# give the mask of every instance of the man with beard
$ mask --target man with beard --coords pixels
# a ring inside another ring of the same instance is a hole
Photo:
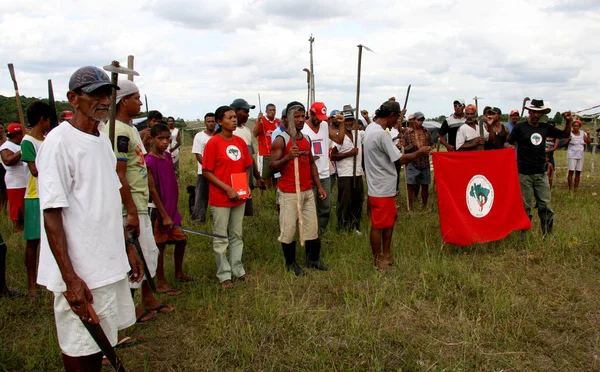
[[[193,142],[192,153],[194,154],[198,164],[198,173],[196,183],[196,191],[192,219],[201,222],[205,222],[208,203],[209,191],[209,184],[202,174],[202,161],[205,145],[211,139],[215,132],[216,125],[215,114],[211,112],[206,114],[204,117],[205,130],[196,134]]]
[[[524,207],[531,220],[531,200],[535,196],[543,237],[552,232],[554,212],[550,205],[551,191],[548,179],[545,173],[545,164],[546,160],[545,147],[547,137],[560,138],[566,138],[570,136],[573,119],[571,112],[562,113],[566,121],[565,129],[561,130],[544,122],[540,122],[541,117],[551,111],[550,107],[544,104],[543,100],[532,99],[526,108],[529,112],[528,121],[516,124],[508,139],[509,143],[518,145],[517,157],[519,177]]]
[[[394,163],[398,162],[405,164],[410,162],[419,157],[430,153],[432,147],[424,146],[410,154],[402,155],[393,142],[391,137],[386,130],[391,128],[404,113],[401,111],[399,103],[394,101],[385,101],[376,112],[377,120],[365,129],[364,146],[364,153],[368,190],[369,202],[371,209],[371,225],[370,242],[374,259],[374,265],[379,271],[387,270],[394,262],[391,252],[391,240],[397,213],[394,198],[396,194],[396,169]]]
[[[327,195],[320,182],[319,175],[311,149],[311,140],[300,130],[304,127],[305,113],[305,107],[300,102],[290,102],[285,109],[289,119],[293,116],[293,122],[288,122],[288,127],[294,125],[296,129],[295,145],[294,145],[288,128],[274,139],[271,153],[272,157],[270,166],[272,172],[282,172],[278,184],[278,188],[280,192],[280,212],[279,216],[280,228],[280,235],[278,239],[281,243],[285,259],[286,268],[297,276],[305,274],[296,262],[296,243],[294,239],[298,218],[302,219],[302,233],[305,240],[307,267],[323,271],[329,270],[320,260],[321,242],[318,238],[318,228],[313,189],[313,184],[317,189],[318,197],[323,200]],[[296,192],[296,177],[298,177],[300,196]],[[296,176],[294,162],[297,157],[298,164],[298,173]],[[299,215],[298,205],[300,199],[302,215]]]
[[[502,149],[508,147],[509,145],[507,141],[510,133],[509,129],[500,122],[500,118],[502,114],[501,110],[497,107],[490,107],[487,112],[486,116],[488,120],[488,127],[487,127],[489,135],[488,141],[484,144],[484,150]]]
[[[312,152],[319,174],[320,182],[326,194],[325,199],[317,198],[316,202],[319,230],[319,237],[323,234],[327,227],[329,221],[331,209],[331,188],[329,142],[330,140],[338,144],[343,144],[345,133],[345,127],[341,124],[338,131],[329,127],[327,121],[327,109],[323,102],[316,102],[311,105],[309,118],[302,129],[302,133],[308,136],[311,140]]]
[[[489,135],[485,127],[481,128],[482,124],[478,124],[476,116],[477,109],[475,105],[471,104],[466,106],[465,112],[466,124],[461,125],[456,135],[456,150],[459,151],[483,150],[483,147],[487,140]],[[483,137],[480,135],[483,130]]]
[[[266,116],[263,116],[262,111],[258,116],[257,120],[252,131],[258,142],[259,154],[261,160],[259,163],[261,167],[260,172],[261,177],[265,180],[266,186],[270,189],[273,185],[275,181],[269,170],[270,164],[270,156],[272,141],[272,133],[280,124],[279,119],[275,117],[276,115],[276,106],[270,102],[266,107]]]
[[[245,125],[248,121],[250,109],[255,109],[255,105],[250,105],[246,100],[239,98],[233,101],[229,106],[235,110],[237,121],[237,127],[233,133],[233,134],[242,138],[248,147],[252,158],[253,163],[251,171],[257,182],[259,188],[264,189],[264,181],[260,175],[254,159],[254,152],[252,144],[252,131]],[[244,216],[253,216],[253,203],[251,197],[246,200]],[[250,182],[249,186],[252,190],[254,187],[254,183],[252,177],[250,177]]]
[[[115,172],[116,162],[109,138],[98,130],[99,122],[107,120],[112,88],[118,88],[111,84],[109,77],[99,68],[89,66],[78,69],[71,77],[67,97],[76,112],[69,122],[64,122],[49,133],[41,146],[36,160],[40,206],[43,216],[38,282],[54,292],[54,310],[58,339],[66,371],[101,371],[103,353],[81,321],[90,321],[92,308],[97,314],[102,328],[111,344],[116,346],[118,330],[135,324],[135,309],[129,289],[127,277],[131,269],[130,279],[137,282],[143,278],[143,267],[132,245],[126,245],[121,214],[120,182]]]
[[[465,104],[463,99],[457,99],[453,102],[454,108],[454,113],[451,115],[443,122],[439,132],[439,141],[446,147],[448,151],[456,151],[456,139],[457,133],[460,127],[466,122],[465,112]],[[444,137],[448,134],[448,140]]]

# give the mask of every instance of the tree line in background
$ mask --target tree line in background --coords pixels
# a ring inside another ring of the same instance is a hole
[[[19,122],[19,118],[15,96],[7,97],[0,95],[0,121],[6,125],[13,122]],[[40,100],[43,102],[48,103],[48,98],[42,98],[21,96],[20,98],[25,118],[25,125],[29,126],[26,115],[27,107],[33,102]],[[74,111],[68,101],[55,101],[56,104],[57,116],[63,111]],[[184,118],[175,118],[175,126],[179,128],[185,128],[186,124]],[[145,111],[143,111],[135,118],[145,118],[147,115]],[[166,123],[167,114],[163,119]]]

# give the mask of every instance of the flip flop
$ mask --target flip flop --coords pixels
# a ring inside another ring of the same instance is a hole
[[[126,348],[131,347],[137,344],[137,342],[136,340],[132,338],[127,336],[118,341],[116,345],[115,344],[115,348]]]
[[[143,323],[148,321],[154,318],[157,314],[155,311],[151,310],[144,310],[144,312],[136,319],[136,323]]]
[[[220,284],[221,288],[226,289],[228,289],[233,288],[233,284],[231,280],[226,280],[222,282],[220,282]]]
[[[252,280],[254,278],[249,274],[244,274],[244,275],[238,278],[237,279],[244,282],[248,282]]]
[[[169,296],[178,296],[182,294],[182,291],[172,288],[162,291],[158,290],[156,291],[160,294],[165,294]]]
[[[149,310],[158,313],[170,313],[174,311],[175,309],[176,308],[172,305],[169,305],[161,304],[156,307]]]

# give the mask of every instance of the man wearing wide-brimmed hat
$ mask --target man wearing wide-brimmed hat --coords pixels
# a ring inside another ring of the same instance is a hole
[[[529,113],[528,121],[516,123],[507,141],[511,144],[517,144],[519,149],[517,154],[519,178],[524,206],[527,213],[531,219],[531,200],[535,195],[543,236],[552,232],[554,212],[550,206],[551,194],[548,178],[545,173],[545,147],[546,137],[565,138],[569,136],[571,131],[572,117],[570,112],[563,113],[566,123],[565,129],[561,130],[544,122],[540,122],[541,117],[551,111],[550,105],[542,100],[533,99],[526,108]]]

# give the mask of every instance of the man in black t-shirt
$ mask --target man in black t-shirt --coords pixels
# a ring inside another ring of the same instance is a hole
[[[511,133],[508,140],[510,144],[517,144],[519,149],[517,153],[518,169],[523,202],[527,214],[531,217],[531,200],[535,195],[542,231],[544,236],[552,231],[554,210],[550,207],[551,192],[548,179],[545,173],[545,145],[546,137],[565,138],[569,136],[571,131],[572,117],[570,112],[563,113],[566,123],[565,129],[561,130],[546,123],[539,121],[541,117],[551,111],[550,107],[544,105],[543,100],[533,100],[526,108],[529,112],[528,121],[516,124]]]

